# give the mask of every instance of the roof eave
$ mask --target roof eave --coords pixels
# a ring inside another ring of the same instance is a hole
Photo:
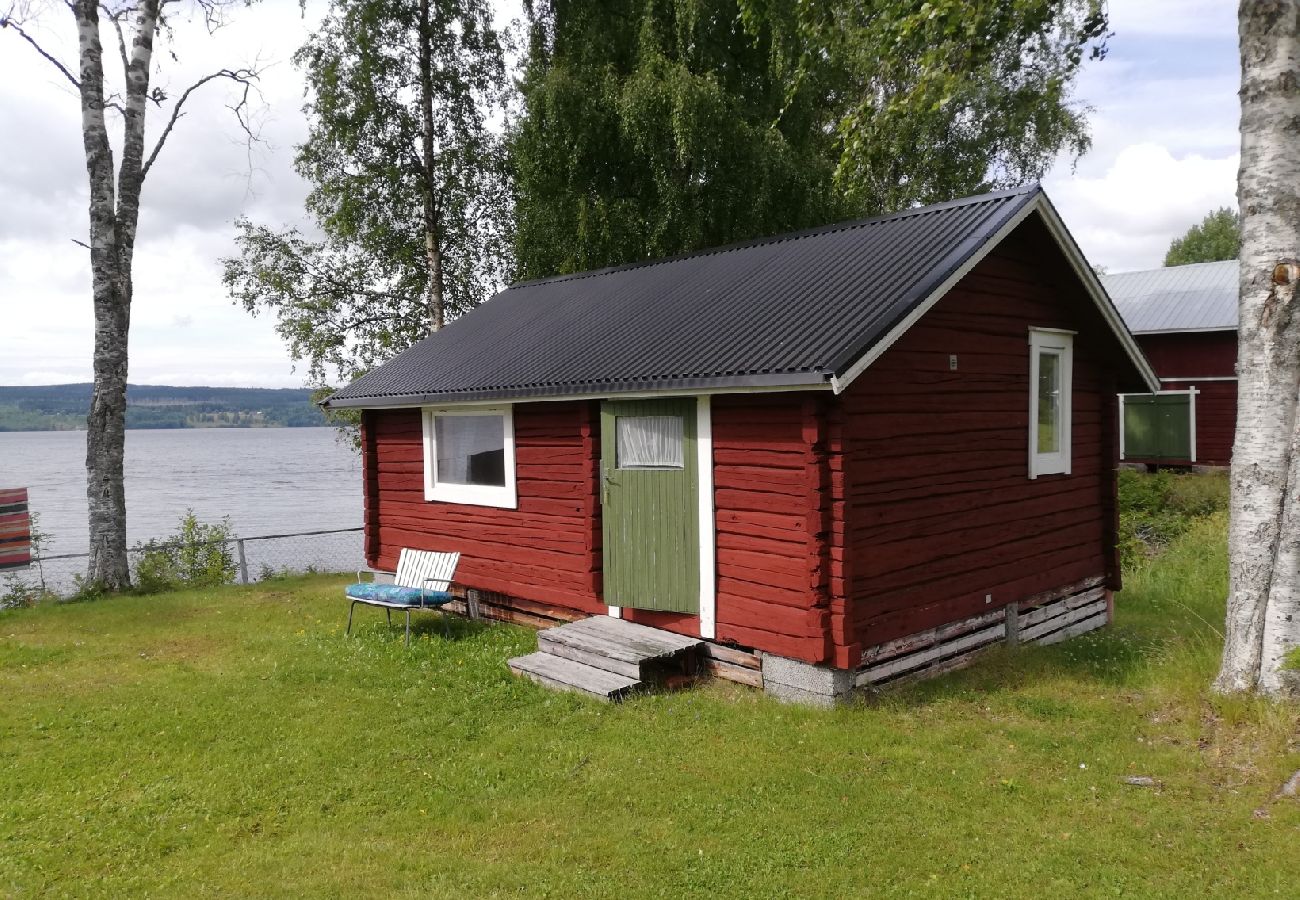
[[[533,402],[591,399],[628,395],[667,396],[800,390],[827,390],[831,389],[830,372],[764,373],[730,376],[716,376],[658,381],[629,381],[600,384],[546,385],[472,391],[411,393],[380,396],[330,397],[320,404],[327,409],[386,409],[431,406],[481,405],[490,403]]]
[[[1040,213],[1056,241],[1063,251],[1091,297],[1123,347],[1141,378],[1153,393],[1160,391],[1161,383],[1157,375],[1115,306],[1096,272],[1083,255],[1082,251],[1045,193],[1039,195],[1034,206]]]
[[[1179,327],[1133,330],[1132,333],[1136,336],[1174,334],[1186,334],[1219,333],[1227,332],[1234,333],[1238,332],[1238,326],[1221,325],[1191,328]]]

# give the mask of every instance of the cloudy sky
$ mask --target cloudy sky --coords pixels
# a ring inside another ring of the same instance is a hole
[[[322,4],[311,4],[304,22],[296,0],[266,0],[233,16],[229,25],[210,37],[200,27],[178,23],[175,48],[180,63],[169,66],[160,83],[177,90],[211,69],[257,61],[268,66],[257,117],[265,143],[249,152],[226,106],[235,98],[220,86],[202,94],[174,133],[145,186],[138,243],[131,343],[132,383],[299,387],[301,382],[268,319],[252,317],[231,305],[222,288],[218,260],[231,249],[232,220],[241,214],[271,224],[299,222],[305,187],[291,170],[292,147],[304,136],[301,80],[287,59],[307,34]],[[1159,266],[1168,243],[1215,206],[1233,205],[1238,157],[1235,4],[1222,0],[1110,0],[1113,36],[1109,57],[1084,71],[1077,98],[1092,107],[1093,149],[1073,166],[1063,159],[1044,184],[1090,260],[1113,272]],[[7,31],[0,36],[0,223],[0,384],[43,384],[90,380],[91,318],[87,253],[73,242],[85,237],[87,192],[76,96],[68,83]],[[36,32],[47,47],[68,61],[75,59],[75,35],[57,9]]]

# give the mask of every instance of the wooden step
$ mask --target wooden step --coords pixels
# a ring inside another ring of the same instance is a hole
[[[698,670],[703,648],[701,640],[605,616],[596,616],[539,632],[538,645],[540,651],[639,680],[656,680],[675,674],[693,674]]]
[[[528,655],[510,659],[507,664],[515,674],[524,676],[539,684],[553,689],[580,692],[608,702],[617,702],[643,685],[639,680],[540,651]]]

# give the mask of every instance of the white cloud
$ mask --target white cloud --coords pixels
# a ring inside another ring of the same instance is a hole
[[[1092,149],[1073,167],[1063,159],[1043,182],[1088,259],[1113,271],[1159,267],[1170,242],[1214,208],[1234,205],[1239,152],[1235,10],[1223,0],[1116,0],[1110,4],[1113,37],[1109,58],[1084,68],[1076,97],[1091,107]]]
[[[1115,0],[1110,5],[1110,27],[1118,36],[1131,34],[1161,38],[1178,37],[1230,38],[1235,41],[1237,28],[1236,5],[1228,0]]]
[[[1123,148],[1103,173],[1093,177],[1076,176],[1047,187],[1089,260],[1103,264],[1112,272],[1160,266],[1171,239],[1202,219],[1209,210],[1224,206],[1235,207],[1237,155],[1216,159],[1192,155],[1176,158],[1166,146],[1144,142]]]

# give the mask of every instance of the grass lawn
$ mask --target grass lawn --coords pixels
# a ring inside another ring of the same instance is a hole
[[[342,579],[321,578],[0,612],[0,895],[352,895],[749,896],[1300,896],[1300,801],[1272,797],[1300,761],[1297,709],[1206,696],[1217,658],[1225,579],[1222,517],[1198,525],[1127,584],[1113,629],[1057,647],[991,655],[973,669],[856,707],[825,713],[780,705],[750,690],[721,683],[611,706],[551,693],[507,674],[505,659],[535,646],[528,630],[458,622],[451,639],[439,634],[431,615],[410,650],[374,610],[359,609],[360,634],[343,638]],[[1153,776],[1154,789],[1124,785],[1128,775]]]

